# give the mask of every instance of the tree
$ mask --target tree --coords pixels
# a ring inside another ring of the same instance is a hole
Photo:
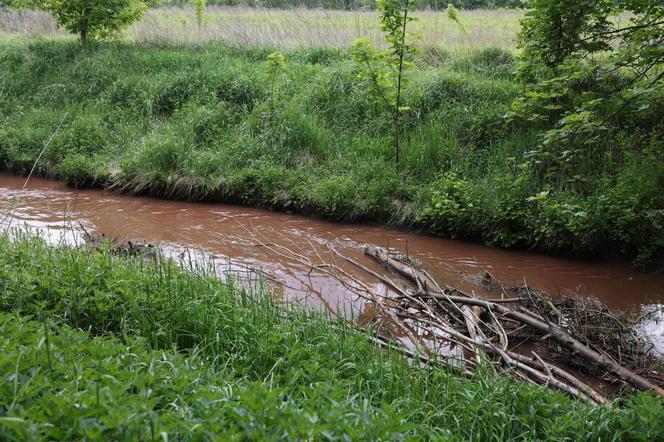
[[[148,6],[155,4],[155,0],[15,0],[10,6],[17,7],[38,9],[52,14],[59,25],[68,31],[79,35],[82,46],[87,46],[89,39],[97,37],[106,37],[127,27],[140,18]]]
[[[523,50],[523,59],[528,59],[537,63],[542,63],[551,68],[556,68],[569,56],[579,51],[589,51],[593,52],[610,49],[602,38],[584,38],[590,35],[600,36],[610,28],[609,16],[614,10],[613,0],[531,0],[527,2],[529,9],[522,21],[522,29],[519,35],[520,46]]]
[[[512,104],[512,115],[544,126],[539,145],[529,153],[536,168],[557,179],[557,185],[567,184],[566,176],[577,177],[576,164],[589,163],[605,151],[611,151],[618,132],[629,126],[643,135],[643,139],[661,139],[664,131],[661,116],[664,110],[664,3],[660,0],[529,0],[529,7],[520,36],[520,45],[523,49],[519,69],[520,77],[528,82],[523,95]]]
[[[418,51],[417,45],[409,41],[413,37],[408,31],[408,24],[416,19],[410,14],[415,8],[415,0],[377,0],[377,9],[382,30],[389,47],[386,51],[377,51],[366,38],[356,40],[353,44],[352,55],[354,60],[364,66],[364,70],[360,74],[360,78],[367,82],[372,93],[391,110],[394,129],[394,138],[396,162],[399,163],[400,153],[401,125],[400,120],[401,114],[410,108],[402,105],[403,97],[403,90],[407,79],[405,75],[406,70],[412,66],[412,62]]]

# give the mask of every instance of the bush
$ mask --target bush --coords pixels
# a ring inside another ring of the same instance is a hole
[[[470,183],[461,179],[454,173],[448,173],[433,183],[430,188],[431,195],[429,205],[423,211],[422,220],[431,226],[433,230],[455,239],[460,235],[472,235],[478,233],[473,227],[477,220],[480,209],[478,202],[472,192]]]
[[[105,158],[87,156],[80,154],[75,154],[65,158],[57,167],[57,172],[67,184],[77,187],[86,187],[98,185],[103,185],[109,182],[110,179],[109,172],[104,164]]]

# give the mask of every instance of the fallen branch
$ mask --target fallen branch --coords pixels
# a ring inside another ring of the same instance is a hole
[[[414,296],[424,295],[428,298],[438,299],[457,305],[473,306],[480,307],[492,313],[499,313],[501,317],[515,320],[551,338],[570,351],[572,356],[579,356],[591,362],[601,369],[643,390],[650,390],[659,395],[664,395],[664,390],[631,370],[617,363],[613,358],[592,349],[568,333],[559,326],[552,323],[544,322],[544,319],[528,312],[511,309],[501,303],[473,298],[462,292],[454,290],[455,295],[437,291],[433,292],[426,289],[438,286],[428,275],[412,266],[390,256],[389,252],[380,248],[368,246],[364,250],[366,254],[415,283],[425,289],[419,291]],[[501,354],[501,356],[506,363],[512,364],[513,358],[507,359]],[[469,332],[472,327],[468,326]]]

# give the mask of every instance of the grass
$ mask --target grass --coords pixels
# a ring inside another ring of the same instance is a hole
[[[473,380],[462,379],[440,367],[426,368],[409,365],[393,352],[375,348],[364,334],[352,331],[346,324],[287,306],[276,306],[265,293],[248,293],[232,283],[218,280],[201,268],[186,272],[168,262],[143,262],[112,256],[107,251],[95,252],[51,246],[34,236],[0,236],[0,417],[2,440],[106,440],[110,439],[155,440],[282,440],[407,440],[418,439],[459,440],[660,440],[664,435],[660,424],[664,411],[662,399],[643,393],[606,407],[590,407],[553,392],[508,381],[486,371]]]
[[[566,168],[567,179],[542,175],[528,155],[537,144],[539,129],[504,118],[522,88],[514,79],[514,61],[510,52],[496,48],[451,53],[437,46],[425,48],[410,76],[404,99],[411,110],[406,114],[401,165],[394,165],[391,129],[386,111],[374,103],[357,79],[358,69],[345,50],[323,47],[287,50],[287,73],[271,79],[265,60],[272,48],[241,48],[217,44],[163,46],[127,44],[102,44],[83,52],[72,40],[4,38],[0,44],[0,164],[16,173],[27,173],[47,143],[36,172],[78,185],[95,185],[163,197],[223,201],[274,208],[347,221],[370,221],[426,230],[435,234],[480,240],[499,247],[533,248],[544,251],[586,254],[610,253],[646,262],[664,249],[663,199],[664,159],[659,133],[627,128],[608,131],[585,160]]]
[[[269,46],[283,48],[322,46],[346,48],[358,37],[368,37],[377,44],[382,44],[383,40],[375,13],[371,11],[349,11],[297,8],[284,10],[243,7],[225,7],[207,6],[204,26],[199,30],[192,8],[181,8],[167,7],[149,10],[141,21],[122,34],[120,38],[139,43],[194,43],[210,41],[219,41],[244,46]],[[413,30],[421,34],[423,44],[428,46],[441,45],[452,49],[494,46],[513,48],[523,12],[516,10],[474,10],[461,12],[461,16],[467,28],[470,42],[456,24],[447,18],[443,12],[427,11],[417,11],[418,22],[414,23]],[[61,36],[65,34],[58,30],[51,17],[46,14],[28,11],[18,12],[0,12],[0,35]]]

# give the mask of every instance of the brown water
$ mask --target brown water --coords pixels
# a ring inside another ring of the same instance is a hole
[[[574,260],[523,252],[499,250],[477,244],[403,232],[383,227],[334,223],[300,216],[229,205],[169,201],[123,195],[99,190],[74,190],[58,182],[32,179],[23,192],[24,179],[0,173],[0,225],[8,226],[7,214],[11,212],[13,226],[26,225],[39,229],[52,240],[61,238],[74,242],[82,227],[88,230],[123,239],[140,239],[162,247],[175,257],[191,249],[211,257],[222,271],[234,273],[242,278],[259,273],[278,284],[271,284],[281,296],[336,311],[362,308],[362,303],[348,295],[348,291],[336,280],[282,255],[282,245],[316,263],[334,261],[353,275],[380,290],[386,290],[361,271],[333,256],[328,249],[328,244],[372,269],[381,270],[378,265],[362,254],[362,245],[369,244],[392,247],[420,261],[439,282],[487,296],[491,295],[480,282],[486,270],[500,283],[506,286],[526,283],[554,294],[578,292],[599,298],[611,308],[638,311],[661,307],[664,303],[664,277],[636,272],[624,264]],[[644,332],[651,336],[660,350],[664,351],[664,324],[653,322],[644,325]]]

